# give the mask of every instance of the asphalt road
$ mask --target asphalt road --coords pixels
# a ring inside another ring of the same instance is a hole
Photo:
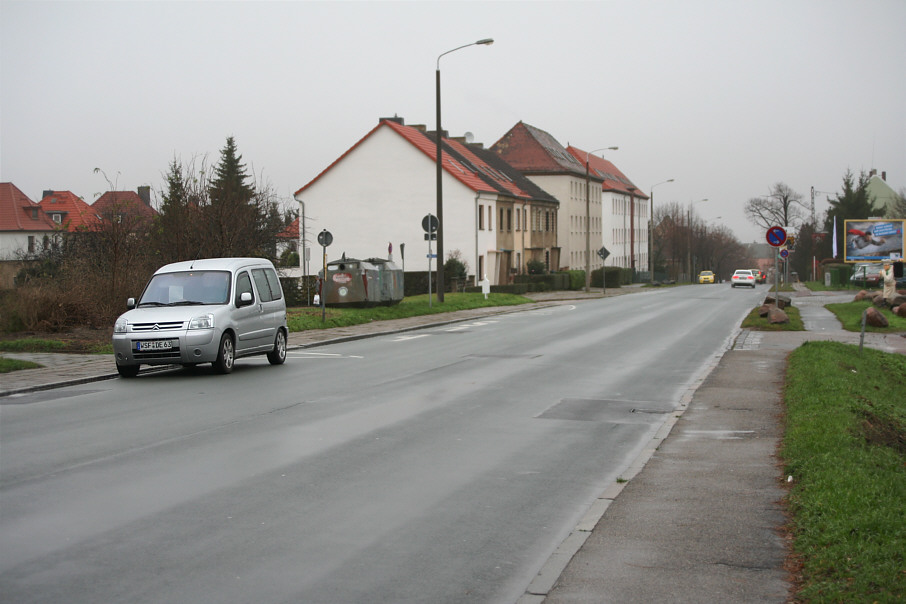
[[[599,494],[618,478],[681,399],[727,347],[743,315],[756,304],[764,291],[734,290],[726,286],[686,286],[513,314],[290,353],[286,366],[270,367],[264,359],[240,360],[231,376],[217,376],[207,368],[159,373],[32,394],[5,401],[0,410],[0,602],[514,602]]]

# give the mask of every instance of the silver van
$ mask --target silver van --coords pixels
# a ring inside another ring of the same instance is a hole
[[[213,258],[169,264],[157,270],[146,286],[138,303],[131,297],[127,302],[128,311],[116,320],[112,339],[117,370],[122,377],[135,377],[141,364],[156,365],[178,364],[188,366],[210,362],[219,373],[231,373],[236,358],[265,353],[271,365],[285,362],[288,330],[285,301],[277,274],[271,261],[255,258]]]

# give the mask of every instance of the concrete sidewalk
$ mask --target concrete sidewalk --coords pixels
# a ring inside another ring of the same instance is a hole
[[[793,295],[808,332],[757,332],[739,330],[730,349],[724,353],[701,384],[692,389],[619,481],[601,494],[580,523],[547,562],[519,600],[519,604],[631,602],[786,602],[791,584],[783,567],[787,552],[781,529],[785,521],[782,505],[783,479],[775,453],[781,438],[781,391],[788,353],[808,340],[832,340],[860,344],[859,333],[845,332],[824,304],[852,300],[852,293],[814,295],[803,289]],[[0,397],[117,377],[112,355],[2,354],[46,364],[46,368],[0,374]],[[527,309],[523,306],[472,310],[289,335],[293,348],[308,347]],[[906,339],[900,334],[866,334],[864,346],[906,355]],[[599,289],[590,293],[560,292],[533,295],[537,307],[605,297]],[[607,291],[606,297],[639,291],[633,287]]]

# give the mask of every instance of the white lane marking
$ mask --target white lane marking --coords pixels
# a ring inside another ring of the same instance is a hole
[[[393,341],[404,341],[416,339],[428,336],[430,334],[418,334],[414,335],[401,335],[396,337]]]
[[[478,321],[471,323],[459,325],[445,329],[445,331],[450,332],[460,331],[468,329],[472,327],[478,327],[491,324],[497,323],[497,320],[491,320],[487,321]]]

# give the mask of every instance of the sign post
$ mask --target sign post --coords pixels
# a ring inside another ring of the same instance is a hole
[[[785,244],[787,240],[787,234],[784,228],[779,226],[772,226],[767,230],[766,237],[767,242],[775,249],[774,266],[775,286],[774,291],[775,307],[778,306],[777,302],[779,295],[779,273],[778,266],[779,248]]]
[[[325,286],[327,278],[327,257],[326,248],[332,243],[333,237],[331,233],[324,228],[318,235],[317,238],[318,243],[322,246],[323,258],[322,264],[323,276],[320,286],[320,302],[322,313],[322,323],[326,321],[326,288]]]
[[[606,273],[604,263],[606,259],[610,254],[609,250],[602,246],[596,253],[602,260],[602,294],[606,294]]]
[[[437,239],[438,218],[430,213],[422,219],[422,226],[425,233],[425,238],[428,242],[428,282],[429,308],[432,307],[432,258],[437,258],[432,250],[431,241]],[[439,289],[443,284],[438,284]]]

